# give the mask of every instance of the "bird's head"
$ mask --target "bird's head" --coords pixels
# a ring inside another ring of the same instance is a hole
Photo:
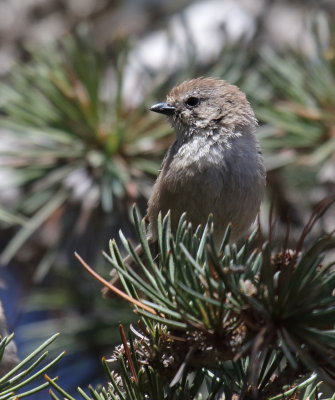
[[[247,129],[254,130],[257,123],[255,116],[245,95],[236,86],[229,84],[223,80],[212,78],[198,78],[192,80],[186,81],[173,88],[167,96],[166,102],[159,103],[152,106],[149,110],[167,115],[178,136],[182,137],[197,132],[198,134],[202,131],[211,131],[234,132]]]

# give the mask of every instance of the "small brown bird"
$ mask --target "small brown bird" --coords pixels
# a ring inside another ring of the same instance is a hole
[[[176,229],[181,214],[185,211],[189,222],[195,227],[206,222],[209,214],[213,213],[216,240],[220,241],[229,222],[233,223],[231,241],[236,240],[246,233],[258,213],[265,186],[265,170],[259,144],[255,136],[257,122],[253,111],[244,94],[237,87],[222,80],[211,78],[199,78],[184,82],[171,90],[167,97],[167,102],[154,105],[149,110],[167,115],[176,133],[176,141],[169,149],[162,165],[162,169],[156,181],[148,205],[149,233],[155,239],[157,235],[157,216],[160,211],[164,214],[171,209],[172,230]]]
[[[258,212],[265,187],[266,175],[259,144],[255,136],[257,122],[253,111],[245,95],[237,87],[219,79],[211,78],[199,78],[183,82],[172,89],[167,97],[167,101],[153,105],[149,110],[167,115],[170,122],[176,133],[176,141],[169,149],[163,161],[161,170],[148,203],[147,217],[149,221],[148,235],[153,243],[157,237],[157,218],[160,211],[164,216],[170,209],[172,230],[176,229],[180,217],[185,211],[187,220],[195,227],[205,224],[210,213],[214,216],[214,238],[217,243],[222,239],[228,224],[232,223],[231,241],[235,241],[248,231]]]

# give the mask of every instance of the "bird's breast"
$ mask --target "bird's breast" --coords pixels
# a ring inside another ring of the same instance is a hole
[[[182,144],[171,154],[171,158],[167,170],[167,175],[171,175],[183,180],[194,179],[201,179],[202,176],[217,170],[221,171],[227,168],[226,163],[225,154],[228,150],[223,143],[213,140],[209,140],[205,137],[199,137]]]
[[[244,138],[240,137],[230,143],[198,138],[178,146],[174,145],[171,149],[155,185],[153,194],[149,202],[148,214],[152,217],[150,221],[154,221],[159,211],[166,212],[171,209],[172,226],[176,226],[182,213],[186,212],[189,220],[194,226],[205,223],[209,214],[212,213],[217,227],[224,230],[228,222],[233,222],[237,236],[247,229],[256,215],[262,197],[265,180],[265,175],[261,157],[258,152],[258,145],[255,139]],[[222,233],[219,228],[218,233]]]

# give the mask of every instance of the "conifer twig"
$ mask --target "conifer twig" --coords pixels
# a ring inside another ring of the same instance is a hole
[[[133,304],[151,313],[152,314],[157,314],[155,310],[152,308],[129,296],[125,293],[113,285],[102,277],[89,266],[82,258],[77,252],[74,252],[75,256],[81,264],[89,273],[92,276],[101,283],[105,286],[106,286],[113,292],[120,297]]]

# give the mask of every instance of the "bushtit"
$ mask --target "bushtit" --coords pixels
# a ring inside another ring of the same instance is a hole
[[[213,214],[214,226],[214,238],[217,244],[222,239],[228,224],[232,223],[231,241],[235,241],[248,231],[258,212],[264,191],[266,175],[259,144],[255,136],[257,122],[253,111],[244,94],[237,87],[219,79],[209,78],[199,78],[184,82],[172,89],[167,97],[167,101],[153,105],[149,110],[166,115],[176,134],[176,140],[165,156],[160,173],[155,183],[148,205],[147,217],[149,222],[148,235],[152,243],[157,237],[157,218],[160,211],[164,216],[170,209],[172,231],[176,230],[180,216],[186,211],[186,218],[195,228],[206,223],[209,214]]]
[[[171,209],[171,218],[172,230],[176,229],[180,216],[186,211],[187,220],[195,227],[206,222],[209,214],[213,213],[215,241],[220,242],[229,222],[232,223],[231,241],[235,241],[246,233],[258,213],[265,186],[265,170],[259,144],[255,136],[257,122],[253,111],[244,94],[237,87],[222,80],[211,78],[199,78],[184,82],[171,90],[167,97],[167,102],[154,105],[149,110],[167,115],[170,122],[176,133],[176,141],[169,149],[163,162],[162,169],[156,181],[148,205],[149,233],[155,239],[157,235],[157,216],[160,211],[164,214]]]

